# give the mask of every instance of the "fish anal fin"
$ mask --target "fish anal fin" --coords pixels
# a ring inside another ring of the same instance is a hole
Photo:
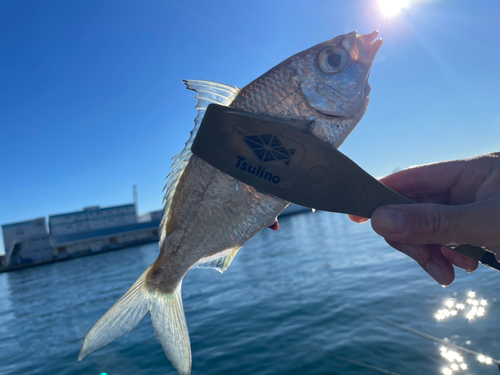
[[[222,273],[229,267],[232,262],[238,251],[242,247],[238,247],[232,248],[226,250],[209,257],[203,258],[192,268],[205,268],[214,269]]]

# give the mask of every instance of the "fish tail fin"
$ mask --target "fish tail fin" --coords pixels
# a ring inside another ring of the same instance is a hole
[[[150,310],[152,323],[155,334],[157,338],[160,342],[167,357],[180,375],[189,375],[191,371],[191,351],[189,335],[183,307],[181,292],[182,280],[172,294],[167,294],[160,292],[156,292],[154,296],[154,301]]]
[[[189,337],[182,303],[181,290],[181,281],[174,292],[170,294],[157,291],[150,291],[144,281],[150,268],[148,268],[120,299],[98,320],[85,336],[84,342],[78,358],[78,362],[82,361],[87,355],[106,345],[135,328],[145,315],[150,312],[152,323],[156,337],[160,341],[166,355],[180,375],[189,375],[191,371],[191,353]]]

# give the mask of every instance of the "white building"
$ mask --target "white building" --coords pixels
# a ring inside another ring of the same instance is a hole
[[[137,224],[137,218],[136,209],[134,204],[115,206],[103,208],[95,206],[85,208],[81,211],[74,212],[49,216],[49,225],[51,236],[60,236],[92,231],[133,224]]]
[[[8,266],[51,260],[53,256],[52,248],[50,242],[45,223],[45,217],[32,220],[2,225],[2,229],[5,251],[5,265]]]
[[[135,204],[124,205],[101,208],[97,206],[85,208],[81,211],[49,216],[49,226],[51,234],[51,241],[54,248],[54,255],[58,258],[66,258],[126,247],[158,240],[158,229],[160,218],[153,219],[138,222]]]
[[[47,261],[71,258],[99,252],[117,249],[157,241],[162,211],[156,211],[144,215],[138,221],[135,203],[117,206],[100,208],[99,206],[87,207],[80,211],[54,215],[49,216],[50,235],[47,230],[44,218],[2,225],[3,236],[6,255],[0,260],[4,269],[17,268],[32,264],[36,264]]]
[[[156,210],[158,211],[153,211],[142,215],[138,217],[138,221],[139,223],[153,221],[161,221],[163,213],[163,210]]]

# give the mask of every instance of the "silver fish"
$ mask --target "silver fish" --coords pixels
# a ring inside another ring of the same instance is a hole
[[[175,157],[166,190],[164,214],[160,230],[160,253],[157,260],[146,270],[132,286],[94,325],[86,335],[78,360],[135,328],[149,311],[155,334],[169,359],[179,374],[191,374],[191,354],[189,337],[181,297],[182,279],[190,269],[197,267],[214,268],[222,272],[228,268],[237,252],[246,241],[263,229],[276,223],[277,217],[290,202],[262,193],[216,169],[191,153],[190,148],[208,104],[217,103],[259,114],[313,121],[308,128],[300,129],[336,147],[340,146],[361,119],[368,107],[370,87],[368,81],[372,63],[383,40],[374,41],[378,33],[363,35],[351,32],[310,48],[287,59],[240,90],[234,87],[207,81],[193,80],[185,81],[187,88],[197,92],[198,112],[194,128],[184,150]]]

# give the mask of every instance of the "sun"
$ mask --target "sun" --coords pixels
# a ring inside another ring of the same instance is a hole
[[[406,8],[407,8],[409,4],[409,0],[378,0],[379,7],[384,16],[389,17],[391,17],[397,14],[401,9]]]

